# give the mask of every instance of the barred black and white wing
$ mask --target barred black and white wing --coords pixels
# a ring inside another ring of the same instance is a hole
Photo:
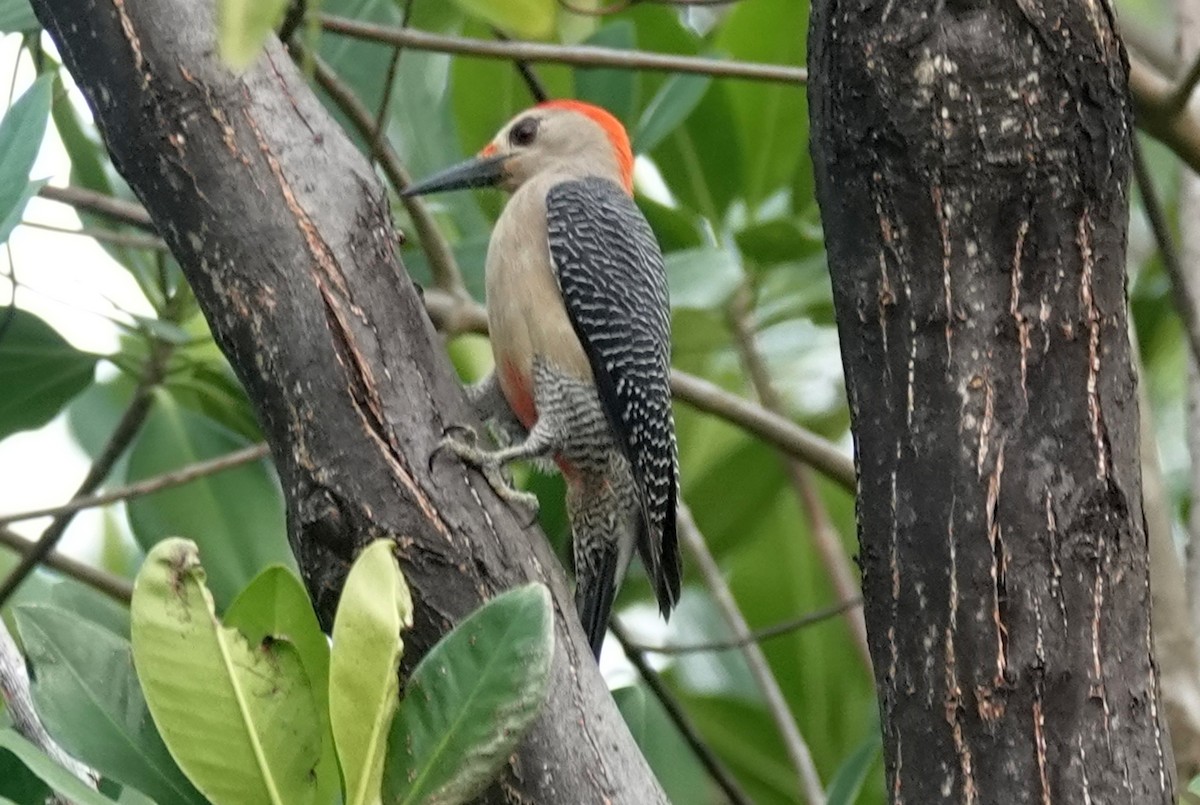
[[[681,573],[676,532],[677,454],[669,385],[670,361],[670,311],[663,258],[653,232],[630,196],[610,180],[591,177],[557,184],[546,195],[549,250],[569,318],[590,362],[604,413],[630,465],[638,488],[644,518],[637,546],[643,562],[654,583],[661,612],[667,616],[679,597]]]

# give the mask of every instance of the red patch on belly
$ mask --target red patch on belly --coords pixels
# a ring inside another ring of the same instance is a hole
[[[537,419],[537,413],[532,391],[531,379],[522,373],[510,362],[506,361],[501,366],[501,388],[507,401],[518,419],[526,429],[532,428]]]

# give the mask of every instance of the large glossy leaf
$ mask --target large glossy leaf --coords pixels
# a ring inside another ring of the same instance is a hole
[[[66,751],[105,776],[143,791],[161,802],[205,804],[205,800],[177,767],[155,728],[133,668],[130,642],[66,610],[45,606],[20,606],[15,613],[27,657],[33,668],[33,697],[39,714],[48,730]]]
[[[712,80],[710,76],[677,74],[671,76],[659,89],[643,112],[633,137],[633,148],[636,153],[647,153],[656,148],[665,138],[679,127],[696,108],[708,90]]]
[[[321,803],[329,802],[340,783],[329,717],[329,681],[330,653],[329,644],[321,629],[303,584],[290,570],[282,566],[272,566],[263,571],[237,597],[225,613],[223,620],[227,626],[238,629],[252,644],[260,644],[267,640],[283,639],[295,646],[311,686],[322,736],[321,760],[317,767],[318,793],[314,801]]]
[[[399,632],[412,624],[412,599],[394,554],[394,543],[382,538],[367,546],[351,568],[335,618],[330,676],[330,714],[335,742],[345,781],[346,805],[374,805],[380,801],[380,784],[383,774],[388,729],[398,702],[398,666],[404,646]]]
[[[263,460],[201,478],[185,485],[129,501],[127,510],[133,534],[145,551],[167,536],[185,536],[196,541],[206,557],[206,570],[213,595],[222,604],[228,603],[259,571],[275,563],[294,568],[294,560],[286,541],[282,498],[268,460]],[[212,420],[183,407],[169,393],[157,392],[154,406],[132,447],[128,467],[129,481],[140,480],[202,460],[215,458],[246,446],[250,443]]]
[[[111,805],[111,800],[88,786],[11,728],[0,730],[0,750],[7,750],[15,756],[32,772],[54,791],[78,805]]]
[[[261,51],[267,40],[282,21],[284,13],[288,5],[288,0],[217,0],[218,45],[221,56],[232,69],[240,71],[250,66]]]
[[[787,186],[801,159],[807,161],[807,112],[805,91],[802,86],[754,82],[739,82],[728,89],[734,112],[735,128],[743,156],[743,193],[751,204],[759,203],[776,190]],[[735,59],[780,64],[803,65],[805,57],[805,34],[807,29],[808,3],[800,0],[756,0],[734,6],[717,35],[716,45]]]
[[[466,12],[487,23],[517,36],[531,38],[546,38],[553,32],[557,7],[557,0],[454,0],[454,2]]]
[[[19,214],[18,205],[23,205],[22,199],[25,195],[31,170],[43,139],[49,114],[51,101],[52,77],[44,74],[16,101],[0,121],[0,221],[8,219],[15,211]]]
[[[829,784],[827,795],[827,805],[853,805],[857,802],[865,781],[881,750],[881,738],[879,732],[875,731],[845,760]]]
[[[609,68],[578,68],[574,75],[576,98],[601,106],[611,112],[629,128],[634,121],[639,99],[639,77],[636,71]],[[620,20],[601,27],[586,40],[584,44],[618,49],[631,49],[635,47],[635,28],[629,20]]]
[[[721,249],[708,247],[677,251],[666,255],[665,260],[672,309],[686,309],[715,310],[723,315],[723,308],[743,281],[743,275],[735,254]]]
[[[87,387],[93,378],[96,356],[77,350],[40,318],[24,310],[15,309],[11,323],[0,343],[0,388],[5,390],[0,396],[0,439],[18,431],[37,428],[47,423],[74,397]]]
[[[135,666],[154,720],[173,757],[200,791],[221,805],[299,805],[315,802],[318,788],[315,772],[320,760],[321,732],[312,689],[294,644],[282,639],[253,644],[237,630],[225,627],[216,618],[196,544],[174,537],[157,544],[150,553],[136,581],[132,607],[132,640]]]
[[[385,802],[412,805],[420,803],[466,803],[475,797],[490,783],[538,713],[545,696],[553,650],[553,612],[548,590],[541,584],[534,584],[514,589],[491,600],[452,630],[421,660],[408,683],[404,702],[392,725],[383,791]]]

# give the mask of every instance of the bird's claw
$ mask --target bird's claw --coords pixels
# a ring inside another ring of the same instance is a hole
[[[484,477],[497,496],[508,503],[531,511],[531,517],[526,527],[536,521],[540,505],[536,495],[516,489],[493,454],[478,447],[478,437],[473,428],[461,425],[448,425],[443,432],[443,437],[430,455],[429,464],[432,471],[433,460],[444,450],[454,453],[463,462],[477,469]],[[458,438],[460,433],[466,438]]]

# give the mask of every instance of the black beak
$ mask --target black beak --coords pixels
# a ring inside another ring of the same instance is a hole
[[[503,178],[503,166],[507,158],[507,154],[482,157],[475,157],[448,168],[406,188],[402,193],[405,198],[435,192],[460,189],[493,186]]]

